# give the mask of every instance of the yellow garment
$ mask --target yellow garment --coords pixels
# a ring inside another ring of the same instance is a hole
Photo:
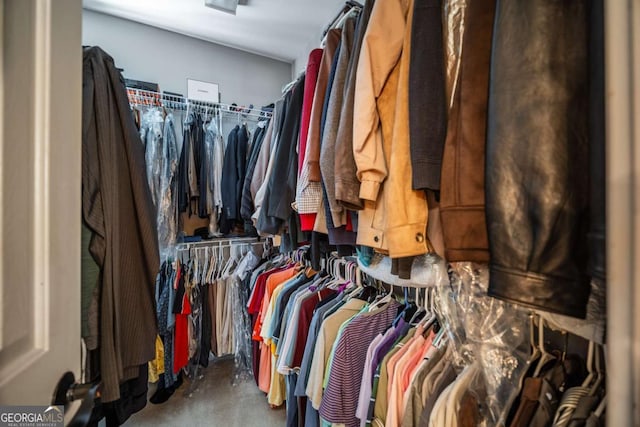
[[[285,402],[286,398],[286,388],[284,376],[277,371],[277,366],[278,362],[277,358],[273,355],[271,355],[271,380],[269,392],[267,396],[268,402],[272,407],[276,407],[280,406]]]
[[[154,359],[148,363],[149,382],[154,383],[159,381],[159,376],[165,372],[164,361],[164,349],[162,341],[159,336],[156,336],[155,346],[155,350],[156,354]]]

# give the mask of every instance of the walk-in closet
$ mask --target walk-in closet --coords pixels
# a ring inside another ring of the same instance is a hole
[[[630,0],[294,0],[0,0],[0,228],[0,425],[27,426],[545,427],[640,426],[640,154],[639,133],[640,5]]]

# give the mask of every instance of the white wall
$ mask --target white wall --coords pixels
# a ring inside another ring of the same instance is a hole
[[[162,90],[186,94],[188,78],[218,83],[222,102],[243,105],[253,104],[258,107],[272,102],[281,97],[281,88],[291,80],[292,72],[292,64],[245,52],[115,17],[83,9],[83,26],[82,39],[83,45],[98,45],[114,58],[116,65],[124,70],[123,75],[128,78],[158,83]]]
[[[321,43],[321,35],[324,28],[317,32],[315,36],[306,46],[302,51],[297,54],[292,67],[294,76],[298,76],[298,75],[306,70],[309,55],[312,50],[320,47]]]

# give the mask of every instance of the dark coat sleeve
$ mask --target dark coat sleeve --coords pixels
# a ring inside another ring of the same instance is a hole
[[[235,195],[234,196],[236,206],[235,219],[240,220],[242,219],[240,214],[242,199],[242,191],[246,174],[247,166],[248,136],[247,131],[245,126],[241,126],[238,130],[237,134],[236,157]]]
[[[442,26],[442,0],[429,0],[414,2],[409,79],[409,102],[410,146],[412,169],[412,185],[415,190],[424,189],[439,190],[444,146],[445,142],[447,123],[444,67],[444,56]]]
[[[183,140],[178,169],[177,187],[178,197],[178,204],[179,212],[186,212],[189,205],[190,197],[189,191],[188,170],[190,150],[191,130],[190,132],[191,125],[184,123]]]
[[[228,137],[223,164],[222,181],[221,185],[222,189],[223,215],[226,220],[233,220],[237,214],[237,207],[235,195],[236,189],[237,159],[236,161],[237,152],[236,148],[238,127],[235,127],[230,133]]]
[[[254,140],[251,146],[251,154],[250,154],[242,191],[241,200],[241,207],[240,212],[242,219],[250,221],[254,211],[254,207],[250,189],[251,180],[252,180],[258,158],[266,132],[266,127],[264,128],[259,128],[256,132]]]
[[[295,199],[295,189],[297,181],[297,153],[296,149],[300,124],[304,87],[304,76],[298,82],[293,89],[290,108],[288,109],[280,140],[280,144],[271,178],[271,183],[272,189],[281,189],[270,193],[271,201],[268,213],[271,216],[282,220],[286,220],[292,212],[291,204]]]

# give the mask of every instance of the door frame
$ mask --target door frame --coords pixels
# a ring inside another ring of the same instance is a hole
[[[640,2],[632,0],[605,1],[606,123],[607,131],[607,172],[606,177],[607,207],[607,425],[620,427],[640,425]]]
[[[66,371],[73,371],[77,378],[81,370],[80,305],[81,146],[82,97],[81,0],[0,0],[1,63],[0,73],[0,201],[0,318],[0,405],[49,405],[56,383]]]

